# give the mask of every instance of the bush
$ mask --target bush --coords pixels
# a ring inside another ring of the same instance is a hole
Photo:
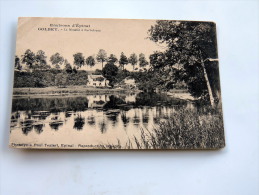
[[[23,72],[15,71],[14,76],[14,88],[16,88],[31,87],[31,88],[35,87],[39,88],[53,86],[58,86],[63,85],[61,86],[74,85],[86,85],[87,81],[87,72],[82,70],[76,72],[70,73],[70,74],[65,71],[53,69],[48,69],[50,70],[35,70],[32,72]]]

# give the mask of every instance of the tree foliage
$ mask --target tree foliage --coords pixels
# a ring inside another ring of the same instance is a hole
[[[97,61],[98,62],[102,63],[102,70],[103,68],[103,64],[106,60],[107,62],[107,54],[105,50],[101,49],[100,49],[96,57]]]
[[[138,58],[136,54],[134,53],[132,53],[129,58],[128,61],[133,67],[133,70],[135,70],[135,65],[137,64],[138,60]]]
[[[35,60],[35,54],[29,49],[28,48],[22,56],[22,63],[24,63],[31,69],[33,68]]]
[[[124,70],[124,66],[128,64],[128,59],[123,52],[122,52],[120,56],[120,58],[119,63],[123,70]]]
[[[117,57],[113,54],[109,54],[111,55],[109,56],[107,62],[110,63],[114,64],[118,62],[118,61]]]
[[[74,59],[74,65],[78,67],[76,68],[80,68],[85,65],[85,61],[84,57],[82,53],[79,52],[73,55]]]
[[[16,54],[15,59],[15,68],[19,70],[23,69],[22,68],[21,64],[20,63],[20,59]]]
[[[95,63],[95,58],[92,56],[90,56],[86,58],[85,62],[88,66],[93,67],[94,66],[96,62]]]
[[[142,53],[140,53],[139,56],[139,66],[141,67],[145,67],[149,64],[147,60],[146,59],[145,55]]]
[[[60,69],[60,66],[63,64],[64,60],[63,56],[62,56],[58,53],[53,54],[50,58],[50,62],[51,60],[52,65],[54,65],[56,69]]]
[[[67,59],[65,59],[64,62],[65,67],[65,71],[68,73],[72,73],[73,71],[71,64],[69,63]]]
[[[41,50],[40,50],[36,53],[35,58],[35,68],[42,69],[47,69],[51,67],[47,66],[47,60],[46,62],[47,56],[46,57],[45,52]]]
[[[108,80],[109,80],[109,85],[113,87],[116,81],[116,77],[118,73],[118,67],[116,66],[112,63],[107,63],[103,69],[102,72],[103,76]]]
[[[210,72],[216,72],[218,69],[217,62],[212,62],[212,59],[217,59],[215,23],[205,22],[182,22],[159,20],[149,29],[150,39],[155,42],[167,45],[167,49],[163,52],[156,52],[150,56],[150,60],[153,70],[159,71],[163,71],[166,76],[171,79],[173,84],[177,80],[183,80],[187,84],[189,92],[194,96],[204,99],[210,100],[211,104],[214,104],[214,96],[216,95],[216,91],[219,87],[219,83],[215,82],[215,78],[217,80],[218,75],[211,77]]]

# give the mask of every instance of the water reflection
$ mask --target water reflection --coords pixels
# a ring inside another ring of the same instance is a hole
[[[57,121],[53,122],[50,122],[49,125],[51,128],[52,129],[57,131],[58,129],[59,131],[59,127],[63,125],[63,122],[61,121]]]
[[[35,131],[39,134],[43,132],[43,130],[44,124],[38,124],[34,125],[34,127]]]
[[[85,118],[80,115],[76,115],[78,116],[74,119],[74,124],[73,128],[77,130],[82,130],[85,123]]]
[[[34,129],[38,135],[50,132],[71,131],[71,133],[65,134],[70,137],[72,132],[84,131],[89,132],[89,136],[97,135],[96,129],[102,135],[106,135],[108,132],[126,130],[125,133],[136,132],[142,127],[152,128],[162,120],[166,120],[173,113],[183,107],[195,107],[190,103],[175,99],[163,94],[147,93],[138,93],[140,94],[118,95],[87,95],[83,97],[64,97],[60,96],[41,98],[14,98],[13,103],[11,121],[11,130],[16,129],[21,130],[24,135],[28,135]],[[72,131],[74,129],[78,131]]]

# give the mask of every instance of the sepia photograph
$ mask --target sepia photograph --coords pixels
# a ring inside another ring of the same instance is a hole
[[[217,49],[216,26],[215,22],[197,21],[124,19],[49,18],[30,17],[22,17],[18,20],[14,66],[13,94],[11,116],[9,146],[15,148],[62,149],[194,149],[219,149],[225,146],[224,130],[219,71],[219,62]]]

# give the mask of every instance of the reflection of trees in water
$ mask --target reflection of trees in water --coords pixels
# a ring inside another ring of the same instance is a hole
[[[91,116],[88,116],[87,119],[87,123],[92,126],[96,125],[95,124],[95,118],[92,114]]]
[[[38,124],[34,125],[34,127],[35,131],[39,134],[43,132],[43,130],[44,124]]]
[[[187,102],[183,100],[178,99],[174,99],[165,94],[150,93],[146,93],[142,92],[137,94],[136,99],[135,105],[136,107],[141,106],[165,106],[182,105],[186,105]]]
[[[143,123],[148,123],[149,119],[149,115],[145,113],[142,114],[142,119]]]
[[[18,111],[14,113],[12,113],[11,119],[13,120],[21,118],[20,117],[20,113]]]
[[[50,116],[51,113],[47,111],[36,111],[32,113],[32,118],[40,120],[46,120],[47,117]]]
[[[69,112],[65,112],[65,117],[67,118],[71,117],[72,113],[68,111]]]
[[[61,121],[56,121],[54,122],[50,122],[49,125],[51,128],[52,129],[56,131],[60,128],[59,127],[63,125],[63,122]]]
[[[107,123],[106,125],[105,120],[103,120],[100,124],[99,122],[99,127],[102,134],[104,134],[107,130]]]
[[[28,119],[24,121],[21,121],[22,129],[23,134],[28,135],[28,133],[32,130],[33,126],[33,122],[35,121],[29,119],[28,121]]]
[[[142,109],[142,122],[145,124],[147,124],[149,120],[149,108],[146,107]]]
[[[139,126],[140,120],[140,118],[139,117],[135,115],[136,116],[134,116],[132,121],[135,126]]]
[[[68,111],[85,111],[88,107],[88,99],[85,97],[64,97],[60,98],[54,97],[49,97],[45,98],[21,98],[13,99],[13,103],[12,110],[13,112],[18,111],[44,111],[42,110],[48,111],[52,113],[56,113]]]
[[[105,113],[107,117],[107,119],[111,121],[113,126],[118,122],[118,116],[120,112],[116,111],[114,112],[107,112]]]
[[[85,118],[80,115],[82,114],[77,115],[77,116],[74,120],[74,124],[73,128],[77,130],[82,130],[85,123]]]
[[[116,109],[121,108],[121,105],[125,105],[127,103],[122,99],[113,95],[112,94],[109,98],[109,100],[103,107],[103,109],[107,110],[112,109]]]
[[[126,127],[129,122],[129,117],[127,117],[126,112],[127,111],[121,111],[121,119],[125,127]]]

